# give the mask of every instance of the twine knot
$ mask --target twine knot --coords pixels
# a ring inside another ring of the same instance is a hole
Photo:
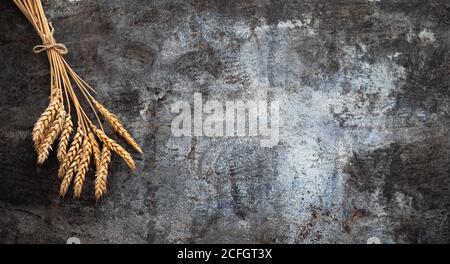
[[[43,38],[43,44],[39,45],[37,45],[33,48],[33,52],[35,53],[39,53],[43,51],[47,51],[51,49],[53,49],[57,52],[62,55],[67,55],[68,51],[67,47],[63,44],[61,43],[57,43],[53,37],[54,29],[51,23],[49,23],[50,30],[50,34],[48,35],[44,35]]]

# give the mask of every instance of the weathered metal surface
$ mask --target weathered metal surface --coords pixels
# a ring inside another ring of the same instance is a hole
[[[136,157],[139,169],[135,176],[116,156],[110,173],[109,192],[104,201],[96,203],[92,194],[92,174],[88,181],[81,200],[59,199],[55,159],[41,167],[36,166],[30,135],[33,124],[47,103],[49,80],[46,57],[30,51],[40,41],[28,23],[10,1],[0,2],[0,81],[0,243],[45,242],[63,243],[72,235],[84,242],[130,243],[219,242],[285,243],[365,243],[369,237],[377,237],[384,243],[420,243],[449,242],[450,179],[449,54],[450,3],[446,0],[346,1],[189,1],[45,0],[46,13],[56,29],[55,38],[69,47],[68,59],[74,67],[98,92],[97,97],[122,118],[144,148],[145,155]],[[175,115],[169,111],[172,103],[178,100],[192,101],[194,92],[201,92],[204,99],[233,100],[266,98],[280,101],[280,143],[272,148],[262,148],[257,139],[245,138],[174,137],[169,127]]]

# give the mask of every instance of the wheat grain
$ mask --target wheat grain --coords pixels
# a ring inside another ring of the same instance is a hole
[[[108,109],[101,104],[95,100],[93,100],[93,104],[94,103],[96,107],[105,118],[115,131],[133,148],[140,153],[143,153],[142,150],[135,140],[134,140],[130,134],[119,120],[116,115],[112,114]]]
[[[69,142],[70,136],[73,130],[73,123],[72,123],[70,115],[67,115],[64,124],[64,128],[61,134],[59,141],[57,152],[57,158],[59,162],[63,162],[67,152],[67,147]]]
[[[85,139],[85,141],[84,146],[80,156],[80,163],[78,164],[78,168],[77,173],[75,177],[74,184],[74,196],[75,198],[79,198],[81,194],[82,188],[85,178],[86,173],[87,173],[91,155],[92,153],[92,146],[91,139],[88,135]]]
[[[98,201],[106,192],[108,170],[111,160],[111,152],[109,148],[105,146],[103,146],[101,154],[100,166],[97,168],[95,182],[95,196]]]
[[[136,170],[136,166],[134,161],[130,154],[121,146],[116,142],[110,138],[101,130],[96,128],[95,131],[96,134],[103,143],[109,148],[121,157],[127,164],[130,169],[134,171]]]

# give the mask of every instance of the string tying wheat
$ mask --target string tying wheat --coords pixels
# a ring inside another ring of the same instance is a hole
[[[53,36],[54,29],[47,19],[43,10],[41,0],[13,0],[35,29],[41,38],[43,44],[35,46],[33,50],[36,54],[46,50],[50,66],[50,103],[34,125],[32,136],[33,143],[38,156],[37,163],[42,164],[47,160],[52,149],[52,145],[59,139],[59,143],[56,152],[59,163],[58,176],[61,180],[60,195],[64,198],[73,182],[74,188],[74,197],[79,198],[81,194],[83,185],[92,157],[96,169],[94,190],[96,199],[100,199],[106,192],[108,170],[111,160],[111,152],[118,154],[133,172],[136,168],[135,162],[129,152],[115,141],[106,135],[97,112],[99,112],[115,131],[120,136],[134,149],[140,153],[143,153],[140,147],[116,116],[91,96],[94,91],[68,64],[64,57],[68,51],[66,45],[56,42]],[[73,87],[77,87],[82,99],[86,102],[96,119],[98,126],[93,123],[82,106]],[[71,140],[74,127],[76,132]],[[73,117],[76,122],[75,128]]]

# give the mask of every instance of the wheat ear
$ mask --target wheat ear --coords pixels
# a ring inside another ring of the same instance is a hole
[[[67,153],[64,160],[60,165],[58,172],[58,177],[62,178],[65,175],[66,171],[70,166],[72,162],[76,156],[83,142],[83,137],[84,133],[81,128],[80,126],[79,126]]]
[[[88,140],[84,139],[84,136],[82,136],[82,144],[79,148],[78,146],[77,152],[74,157],[72,161],[65,172],[64,176],[61,183],[60,190],[60,196],[64,197],[66,194],[69,188],[75,173],[77,172],[81,164],[83,151],[86,147],[86,144],[89,144]]]
[[[44,138],[46,129],[47,129],[57,115],[58,109],[60,109],[60,102],[58,99],[54,99],[56,100],[51,101],[47,108],[36,122],[33,128],[32,135],[32,139],[36,148],[38,148],[42,139]]]
[[[110,138],[101,130],[97,128],[94,128],[96,134],[103,143],[104,144],[113,151],[121,157],[127,164],[130,169],[134,171],[136,170],[136,166],[134,161],[129,152],[128,152],[121,146],[116,142]]]
[[[95,182],[95,196],[98,201],[106,192],[108,170],[111,160],[111,152],[109,148],[105,146],[103,146],[101,154],[100,165],[97,169],[96,173]]]
[[[66,117],[64,124],[64,128],[59,139],[58,149],[57,150],[57,158],[59,162],[63,162],[67,152],[67,147],[69,142],[70,136],[73,130],[73,124],[70,117],[69,113]]]
[[[133,148],[140,153],[143,153],[142,150],[138,144],[133,138],[130,134],[125,128],[123,124],[121,123],[117,117],[117,116],[112,113],[105,107],[101,104],[95,100],[93,100],[93,102],[96,107],[102,115],[116,132]]]
[[[57,117],[52,123],[47,132],[47,134],[38,148],[38,158],[37,163],[39,164],[43,164],[47,159],[52,145],[57,138],[60,133],[61,133],[66,113],[62,107],[61,103],[60,105],[61,109],[57,111],[59,111],[57,115]]]
[[[85,141],[84,146],[80,156],[81,156],[80,163],[78,164],[78,168],[77,173],[75,177],[74,184],[74,196],[75,198],[79,198],[81,194],[82,188],[88,168],[89,165],[92,152],[92,146],[91,139],[88,135],[85,139]]]

